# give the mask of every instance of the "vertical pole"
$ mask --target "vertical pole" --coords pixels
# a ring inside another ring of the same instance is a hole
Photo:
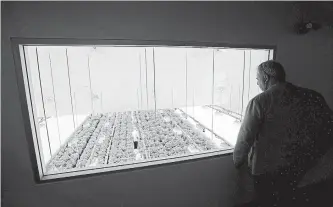
[[[102,91],[100,95],[101,95],[101,102],[100,100],[102,115],[104,113],[103,106],[103,100]]]
[[[139,66],[140,70],[140,81],[139,85],[140,83],[140,89],[139,87],[140,91],[140,99],[141,103],[140,104],[141,108],[140,109],[142,108],[142,71],[141,56],[141,49],[139,52],[139,62],[140,68]]]
[[[171,92],[172,94],[172,108],[174,108],[174,102],[173,91],[173,87]]]
[[[93,99],[92,95],[93,95],[92,89],[91,78],[90,62],[90,56],[88,53],[88,66],[89,82],[90,91],[91,107],[91,114],[94,114]]]
[[[249,79],[248,83],[249,81],[248,90],[248,102],[250,98],[249,97],[251,86],[250,82],[251,84],[251,70],[252,64],[251,60],[252,58],[252,54],[251,56],[252,51],[250,49],[250,55],[249,62],[250,60],[249,67]]]
[[[212,106],[215,106],[214,105],[214,88],[215,82],[214,84],[215,79],[214,74],[215,76],[215,49],[213,49],[213,64],[212,79],[213,77],[212,84]],[[212,107],[212,131],[211,136],[213,137],[211,137],[213,140],[214,124],[214,118],[213,107]]]
[[[154,92],[154,104],[155,116],[155,120],[156,118],[156,81],[155,77],[156,79],[155,66],[155,57],[154,46],[153,48],[153,62],[154,76],[154,90],[153,88]]]
[[[140,102],[139,93],[139,89],[137,89],[137,97],[138,107],[138,111],[140,108]]]
[[[39,57],[38,54],[38,49],[36,46],[36,52],[37,64],[39,79],[41,94],[43,109],[43,110],[45,121],[46,130],[47,134],[48,143],[50,155],[51,159],[52,158],[52,154],[49,135],[48,125],[47,121],[46,116],[45,104],[43,91],[42,87],[40,71]]]
[[[241,120],[243,119],[243,115],[244,99],[244,87],[245,71],[245,51],[244,49],[243,58],[243,76],[242,91],[242,97],[241,101],[242,99],[241,112]]]
[[[74,113],[72,93],[71,82],[70,78],[69,65],[68,54],[68,50],[66,47],[66,53],[67,67],[68,77],[68,81],[70,93],[70,98],[71,102],[73,119],[74,129],[74,131],[76,127],[74,117]]]
[[[185,66],[186,80],[186,106],[185,111],[186,109],[186,119],[187,117],[188,112],[187,109],[188,108],[187,105],[188,90],[188,88],[187,90],[188,86],[188,70],[187,55],[187,51],[186,49],[185,60]]]
[[[229,102],[229,110],[232,111],[232,107],[231,109],[232,105],[231,103],[232,97],[232,92],[233,88],[231,84],[231,87],[230,95],[229,100],[230,98]]]
[[[241,101],[240,105],[241,103],[241,109],[239,110],[242,110],[242,100],[241,102],[242,98],[241,91],[241,87],[238,87],[238,91],[239,101]],[[241,111],[236,112],[239,113],[241,115],[241,119],[242,119],[242,115]]]
[[[60,133],[59,124],[59,119],[57,105],[54,86],[54,82],[53,71],[51,58],[50,53],[49,51],[49,60],[51,75],[52,84],[53,96],[54,101],[55,105],[56,117],[57,121],[58,137],[60,145],[61,145]]]
[[[146,71],[145,69],[146,81],[146,93],[147,107],[147,111],[149,109],[148,100],[148,87],[147,72],[147,61],[146,48],[145,49],[145,67]]]
[[[194,107],[194,97],[195,89],[193,89],[192,103],[192,109],[193,117],[195,117],[194,114],[194,110],[195,112]]]

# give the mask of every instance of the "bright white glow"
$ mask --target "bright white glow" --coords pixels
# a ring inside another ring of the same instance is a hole
[[[273,51],[265,50],[221,48],[143,47],[123,47],[105,46],[101,47],[81,46],[25,46],[25,56],[27,60],[29,78],[35,114],[39,123],[38,132],[44,165],[54,158],[61,150],[67,161],[59,167],[67,169],[71,162],[81,161],[73,167],[94,167],[104,164],[145,160],[155,156],[162,158],[177,152],[200,153],[212,148],[223,149],[235,145],[240,125],[239,119],[244,115],[247,102],[261,91],[256,83],[256,67],[262,62],[273,57]],[[155,113],[150,115],[143,121],[133,112],[157,109]],[[161,143],[153,141],[155,135],[150,134],[163,133]],[[176,109],[175,115],[167,114],[164,109]],[[138,141],[138,149],[134,150],[133,141]],[[182,152],[181,145],[183,141],[187,147]],[[158,124],[148,130],[143,127]],[[120,116],[127,117],[120,122]],[[170,127],[170,131],[160,126]],[[168,140],[169,134],[172,139]]]

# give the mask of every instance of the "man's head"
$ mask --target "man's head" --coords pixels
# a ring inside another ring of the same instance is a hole
[[[277,83],[285,82],[285,79],[286,75],[283,67],[280,63],[270,60],[262,63],[258,66],[257,77],[257,85],[259,86],[262,91],[266,91],[269,87]]]

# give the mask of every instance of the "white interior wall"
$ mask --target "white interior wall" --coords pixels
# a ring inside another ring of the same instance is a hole
[[[287,79],[296,84],[314,89],[322,93],[333,108],[333,64],[332,60],[333,48],[332,33],[327,31],[312,32],[301,37],[292,32],[291,3],[280,2],[134,2],[2,2],[2,134],[2,193],[4,206],[162,206],[219,206],[230,206],[233,202],[233,192],[236,188],[237,181],[236,171],[233,167],[231,155],[192,162],[118,173],[40,185],[34,183],[25,134],[10,42],[10,37],[57,38],[106,38],[189,41],[222,42],[232,44],[277,45],[277,59],[286,67]]]
[[[268,59],[269,49],[224,49],[214,50],[210,48],[151,47],[128,47],[58,46],[25,46],[26,55],[22,56],[28,63],[30,86],[33,92],[36,114],[38,118],[44,117],[44,108],[46,117],[74,116],[71,128],[77,127],[79,124],[76,116],[97,113],[116,112],[132,110],[147,110],[147,97],[143,92],[153,92],[156,84],[156,108],[173,108],[177,107],[209,105],[213,104],[222,105],[227,109],[240,113],[242,104],[243,76],[244,70],[244,105],[259,92],[256,82],[256,67],[262,62]],[[146,69],[146,61],[154,70],[149,70],[148,82],[152,83],[146,87],[145,77]],[[154,94],[150,93],[148,100],[154,104]],[[147,61],[143,60],[145,50],[148,51]],[[249,70],[252,75],[249,85]],[[151,54],[154,49],[154,58]],[[214,91],[214,104],[212,97]],[[248,93],[252,95],[247,97]]]

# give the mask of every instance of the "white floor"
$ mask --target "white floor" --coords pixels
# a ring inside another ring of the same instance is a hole
[[[241,123],[239,122],[234,118],[226,114],[218,113],[217,114],[215,109],[214,111],[212,108],[200,106],[197,106],[193,107],[187,107],[187,113],[188,115],[193,117],[198,121],[205,127],[209,129],[213,130],[213,132],[225,139],[225,140],[233,146],[236,144],[237,138],[238,133],[241,125]],[[186,108],[180,108],[185,112],[186,112]]]

